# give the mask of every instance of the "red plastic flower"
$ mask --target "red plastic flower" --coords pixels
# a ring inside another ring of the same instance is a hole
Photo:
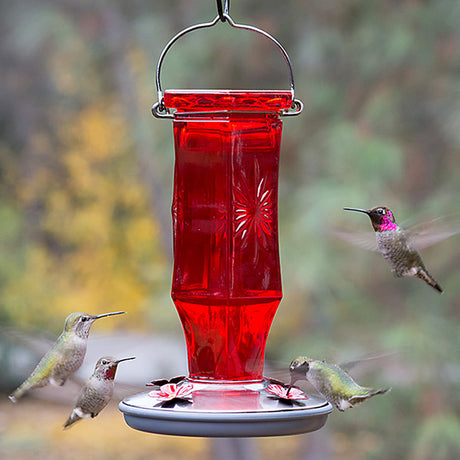
[[[174,383],[170,383],[161,386],[159,390],[155,390],[151,391],[148,395],[152,397],[156,398],[162,401],[170,401],[176,399],[186,399],[191,396],[193,389],[193,385],[189,383],[184,384],[180,386]]]
[[[295,387],[290,387],[277,384],[269,384],[266,389],[267,392],[272,394],[281,399],[290,400],[308,399],[308,396],[301,390]]]

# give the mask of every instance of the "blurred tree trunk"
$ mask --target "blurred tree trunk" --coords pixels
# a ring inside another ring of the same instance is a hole
[[[101,11],[102,27],[103,25],[102,37],[105,42],[105,46],[108,51],[108,64],[112,71],[113,78],[124,109],[124,117],[129,126],[132,133],[139,167],[139,174],[147,192],[152,213],[155,217],[160,229],[160,237],[167,256],[172,261],[171,219],[168,205],[170,198],[164,196],[160,177],[154,165],[155,159],[153,155],[154,151],[151,138],[146,136],[144,126],[145,118],[142,116],[138,105],[134,79],[126,59],[126,54],[128,47],[128,36],[125,18],[121,13],[116,5],[112,3],[106,3]]]

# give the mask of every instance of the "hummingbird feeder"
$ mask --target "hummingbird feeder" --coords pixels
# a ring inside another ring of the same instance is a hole
[[[288,55],[279,42],[269,34],[253,26],[236,24],[229,15],[229,3],[217,0],[218,14],[212,22],[194,25],[180,32],[169,41],[159,59],[156,74],[158,101],[151,109],[155,117],[173,119],[175,151],[174,187],[172,207],[174,263],[172,285],[172,298],[180,318],[186,338],[189,376],[164,382],[155,390],[126,398],[119,405],[128,425],[141,431],[188,436],[221,437],[275,436],[309,432],[322,428],[333,407],[322,398],[306,395],[301,391],[286,391],[287,385],[263,376],[265,346],[270,327],[282,296],[278,240],[278,216],[277,211],[279,159],[282,124],[280,117],[298,115],[302,109],[302,103],[294,97],[294,84],[292,68]],[[280,51],[289,71],[290,86],[288,90],[163,90],[160,81],[161,66],[168,51],[178,39],[195,30],[214,26],[219,22],[226,22],[233,28],[253,31],[271,40]]]

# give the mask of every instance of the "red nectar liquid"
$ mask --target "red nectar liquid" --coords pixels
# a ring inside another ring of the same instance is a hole
[[[172,286],[172,296],[184,329],[187,345],[190,378],[197,380],[256,381],[262,379],[265,344],[272,321],[282,296],[279,256],[277,207],[279,156],[282,126],[278,112],[291,106],[293,97],[289,91],[171,91],[165,93],[165,107],[177,109],[174,120],[175,160],[174,195],[172,207],[174,248],[174,266]]]

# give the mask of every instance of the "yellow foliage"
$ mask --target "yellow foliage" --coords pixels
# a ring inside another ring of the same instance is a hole
[[[13,320],[19,324],[39,324],[42,322],[44,310],[48,307],[54,312],[53,306],[48,303],[49,299],[53,297],[53,292],[56,287],[53,279],[52,262],[43,248],[35,247],[28,251],[26,259],[26,267],[21,276],[16,277],[7,285],[3,288],[3,300],[4,304],[9,306],[10,315]]]
[[[70,135],[80,142],[82,149],[80,153],[97,161],[105,160],[120,153],[120,146],[123,140],[126,136],[126,128],[121,118],[117,117],[110,113],[110,106],[100,105],[87,107],[80,113],[75,122],[69,127]]]
[[[20,323],[33,323],[41,312],[54,319],[57,328],[71,311],[83,311],[91,313],[122,309],[132,313],[129,317],[138,319],[138,326],[146,326],[145,321],[139,321],[141,314],[159,283],[169,282],[169,270],[158,242],[158,228],[150,212],[145,188],[139,183],[135,158],[129,148],[128,133],[122,119],[116,112],[116,106],[108,101],[99,101],[61,121],[59,133],[63,144],[53,168],[41,165],[28,180],[22,196],[26,202],[38,198],[44,209],[40,225],[47,244],[39,237],[27,255],[24,272],[5,289],[6,303],[14,319]],[[36,138],[38,148],[43,149],[47,140]],[[163,276],[158,276],[158,264],[162,267]],[[107,322],[100,327],[116,327]],[[57,154],[49,151],[50,159]]]

